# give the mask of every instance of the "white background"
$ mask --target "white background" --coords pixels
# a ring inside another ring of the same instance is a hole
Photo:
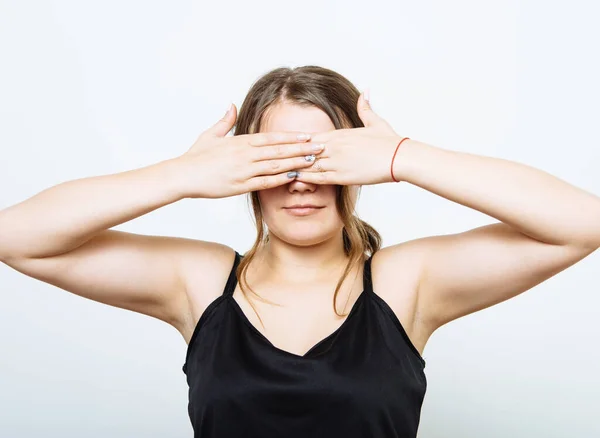
[[[445,148],[518,161],[540,168],[595,194],[600,194],[598,123],[600,90],[598,6],[592,1],[371,1],[211,1],[0,1],[0,208],[5,208],[63,181],[141,167],[185,152],[200,133],[218,120],[231,101],[239,105],[257,77],[276,67],[315,64],[334,69],[349,78],[361,90],[370,87],[373,108],[402,135]],[[191,437],[183,362],[187,345],[177,331],[159,320],[86,300],[0,265],[0,437]],[[433,334],[424,352],[428,381],[419,434],[419,438],[478,437],[590,437],[599,435],[600,387],[600,281],[598,274],[600,254],[595,253],[574,266],[516,298],[451,323]],[[384,246],[427,235],[455,233],[497,220],[406,183],[364,187],[357,212],[383,234]],[[223,200],[183,200],[117,227],[121,230],[215,240],[245,252],[254,241],[254,229],[243,195]]]

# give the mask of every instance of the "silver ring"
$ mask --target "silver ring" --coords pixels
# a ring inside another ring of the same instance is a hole
[[[320,160],[317,160],[314,165],[315,169],[316,169],[321,172],[325,171],[324,170],[321,165]]]

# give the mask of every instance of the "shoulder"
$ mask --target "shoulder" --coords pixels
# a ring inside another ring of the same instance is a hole
[[[428,247],[426,238],[419,238],[382,248],[373,255],[371,260],[373,278],[386,279],[384,283],[380,283],[385,289],[394,288],[394,283],[400,282],[404,285],[411,284],[417,289],[422,275],[426,254]]]
[[[181,256],[181,263],[188,304],[187,313],[182,331],[187,332],[193,331],[197,320],[207,307],[222,294],[235,261],[236,251],[232,248],[226,245],[214,242],[195,241],[189,245],[188,250]]]
[[[371,270],[374,293],[380,297],[392,309],[415,346],[421,353],[433,330],[426,325],[426,319],[423,314],[423,310],[419,308],[419,286],[421,281],[427,245],[424,239],[416,239],[389,246],[381,249],[373,255],[371,263]]]

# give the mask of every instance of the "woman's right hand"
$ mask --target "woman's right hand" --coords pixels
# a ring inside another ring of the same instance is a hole
[[[318,155],[322,150],[312,150],[313,144],[306,142],[307,138],[299,139],[297,133],[269,132],[226,137],[233,126],[237,116],[237,108],[232,104],[230,111],[212,127],[202,133],[188,151],[174,160],[178,163],[177,177],[185,198],[222,198],[257,190],[272,188],[293,181],[295,176],[288,176],[288,172],[312,166],[313,162],[308,161],[303,157],[313,154]]]

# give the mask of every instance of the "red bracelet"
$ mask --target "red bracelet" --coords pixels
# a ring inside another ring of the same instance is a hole
[[[399,142],[394,153],[391,164],[390,171],[392,179],[396,182],[401,182],[397,180],[396,180],[393,173],[393,166],[395,157],[399,148],[403,141],[408,139],[410,138],[406,137]]]

